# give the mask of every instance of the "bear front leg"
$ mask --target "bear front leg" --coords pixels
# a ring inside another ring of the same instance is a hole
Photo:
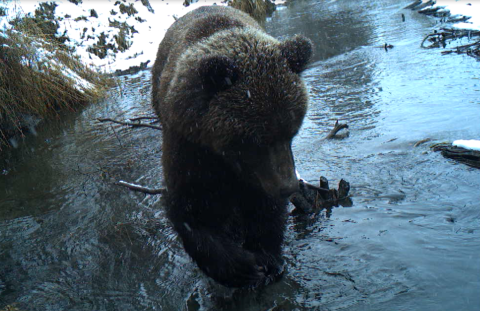
[[[224,286],[231,287],[255,287],[265,284],[269,282],[268,272],[264,263],[266,258],[259,254],[244,249],[236,243],[228,236],[216,233],[206,227],[190,222],[185,221],[174,223],[175,228],[182,240],[186,251],[205,274]]]
[[[257,214],[255,220],[250,218],[247,226],[246,237],[243,247],[247,250],[257,254],[257,262],[260,262],[268,278],[268,282],[274,281],[281,277],[285,269],[285,265],[282,254],[283,239],[285,228],[285,218],[280,211],[275,215],[271,215],[267,220]]]

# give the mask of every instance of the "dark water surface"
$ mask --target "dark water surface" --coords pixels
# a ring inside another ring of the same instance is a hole
[[[23,310],[480,310],[480,171],[453,162],[429,150],[429,143],[480,138],[480,64],[470,57],[453,55],[441,56],[439,50],[421,50],[420,43],[436,22],[414,12],[401,10],[409,1],[302,1],[298,0],[286,9],[279,10],[266,25],[268,32],[279,38],[301,32],[314,40],[316,50],[315,61],[304,74],[311,96],[310,111],[294,144],[297,167],[303,178],[313,182],[323,175],[334,185],[342,177],[352,184],[353,208],[335,208],[330,218],[323,215],[310,219],[290,219],[285,252],[289,270],[280,282],[254,293],[232,293],[215,286],[202,275],[182,250],[179,241],[165,219],[159,197],[133,193],[114,185],[114,181],[125,180],[153,187],[162,186],[161,149],[161,131],[149,129],[131,129],[94,121],[98,117],[129,118],[150,113],[150,74],[145,72],[123,78],[108,100],[39,130],[36,137],[28,137],[18,148],[3,154],[0,163],[0,309],[12,304]],[[340,140],[323,140],[337,119],[350,125],[350,136]],[[414,147],[415,142],[430,137],[431,142]],[[386,43],[396,46],[387,52],[381,47]],[[402,24],[401,13],[407,17]]]

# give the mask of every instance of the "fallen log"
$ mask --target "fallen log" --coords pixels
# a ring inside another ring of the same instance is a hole
[[[452,159],[465,164],[472,167],[480,169],[480,151],[467,149],[449,144],[450,143],[440,143],[432,146],[431,145],[431,149],[436,152],[440,152],[444,157]]]

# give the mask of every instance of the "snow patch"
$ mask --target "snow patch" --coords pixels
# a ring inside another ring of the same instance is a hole
[[[468,0],[437,0],[435,5],[433,7],[441,8],[441,11],[446,12],[450,12],[451,16],[460,17],[460,16],[469,17],[469,19],[465,22],[459,22],[453,24],[453,28],[457,29],[461,29],[480,30],[480,1]],[[423,2],[428,2],[425,0],[423,0]]]
[[[64,19],[60,22],[59,33],[65,33],[71,40],[68,44],[75,47],[77,53],[84,63],[107,72],[114,72],[118,70],[123,70],[148,62],[151,66],[155,60],[158,47],[166,32],[176,19],[201,6],[208,5],[227,5],[218,0],[200,0],[187,7],[183,6],[183,1],[163,1],[151,0],[150,4],[154,12],[137,1],[126,2],[129,4],[133,4],[138,13],[132,16],[118,13],[112,17],[111,13],[112,9],[118,12],[118,6],[114,6],[115,0],[107,0],[95,2],[89,0],[77,5],[65,0],[57,0],[56,15]],[[139,32],[133,35],[130,48],[123,52],[114,53],[110,51],[103,60],[89,52],[88,48],[96,42],[100,33],[110,34],[110,42],[114,34],[119,34],[120,29],[110,26],[110,22],[114,19],[120,22],[125,22]],[[438,7],[456,17],[470,17],[467,21],[458,22],[453,24],[453,28],[464,29],[473,29],[480,30],[480,1],[466,0],[437,0],[433,7]],[[40,3],[29,0],[18,0],[11,2],[17,11],[14,12],[33,13]],[[2,19],[0,23],[0,35],[4,35],[1,30],[10,27],[6,19]],[[94,9],[99,17],[92,16],[91,9]],[[77,19],[81,16],[86,16],[88,20]],[[277,6],[285,1],[276,1]],[[279,5],[278,9],[286,8]],[[422,0],[425,4],[429,0]],[[16,14],[8,14],[13,17]]]
[[[480,151],[480,140],[455,140],[452,144],[452,146],[455,146],[467,149],[472,150]]]
[[[139,1],[131,2],[138,13],[131,16],[118,13],[112,17],[111,10],[118,11],[118,7],[114,6],[115,0],[99,1],[92,5],[92,1],[85,1],[78,5],[65,0],[56,0],[55,15],[63,18],[58,33],[67,35],[72,40],[66,44],[74,47],[84,63],[95,67],[107,72],[114,72],[118,70],[125,70],[149,61],[152,65],[155,59],[158,47],[168,28],[174,23],[176,19],[201,6],[217,4],[222,5],[219,0],[201,0],[187,7],[183,6],[183,1],[161,1],[151,0],[150,4],[154,12],[153,13]],[[120,23],[125,22],[137,31],[133,36],[130,48],[123,52],[114,53],[110,51],[106,57],[102,59],[88,52],[88,48],[96,42],[100,33],[110,34],[110,42],[114,35],[120,32],[119,28],[111,27],[110,24],[114,19]],[[22,0],[17,2],[24,13],[33,13],[40,4],[27,0]],[[91,9],[94,9],[99,17],[91,17]],[[87,20],[77,18],[82,16],[86,16]],[[137,17],[141,18],[144,22],[139,21]]]

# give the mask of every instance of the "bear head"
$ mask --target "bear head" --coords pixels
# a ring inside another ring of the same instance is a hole
[[[305,68],[312,54],[312,44],[306,37],[298,36],[283,41],[279,41],[257,30],[246,28],[219,32],[192,46],[183,54],[179,61],[162,109],[162,117],[165,128],[175,130],[175,135],[180,135],[192,143],[198,144],[216,154],[221,156],[240,177],[257,186],[273,197],[287,197],[296,190],[298,186],[291,146],[292,140],[300,128],[307,109],[308,96],[304,84],[299,75]]]

